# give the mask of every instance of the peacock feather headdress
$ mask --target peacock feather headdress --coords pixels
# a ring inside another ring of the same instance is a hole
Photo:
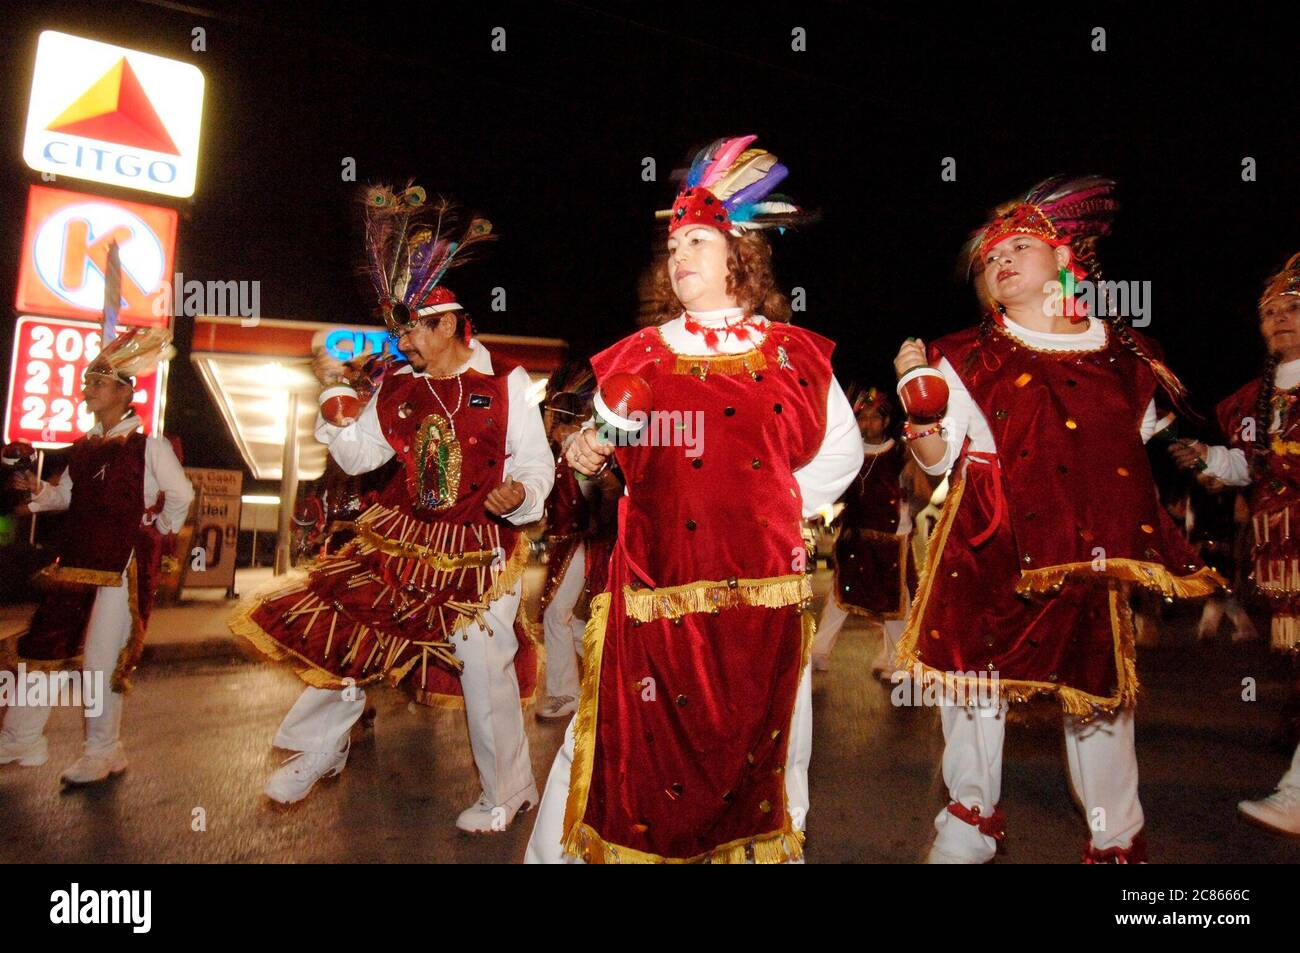
[[[449,268],[467,261],[469,247],[493,238],[491,222],[481,217],[472,217],[466,225],[454,205],[442,197],[430,202],[424,189],[412,182],[398,192],[386,185],[369,186],[363,194],[366,263],[364,269],[376,293],[379,309],[390,331],[396,334],[414,327],[422,317],[460,308],[452,292],[441,284]]]

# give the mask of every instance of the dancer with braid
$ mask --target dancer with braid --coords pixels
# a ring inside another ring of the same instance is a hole
[[[939,368],[951,394],[939,423],[906,422],[903,435],[924,470],[937,476],[952,467],[952,487],[932,542],[923,579],[900,648],[900,664],[967,696],[978,693],[981,706],[943,706],[943,774],[950,800],[937,817],[931,863],[980,863],[992,859],[1005,832],[999,801],[1007,704],[1042,694],[1058,698],[1065,715],[1065,743],[1070,782],[1092,828],[1083,861],[1130,863],[1145,859],[1133,716],[1138,689],[1129,594],[1142,586],[1168,598],[1206,596],[1225,584],[1218,574],[1201,564],[1158,500],[1144,444],[1157,428],[1155,396],[1161,387],[1179,407],[1186,392],[1144,339],[1121,322],[1089,318],[1069,292],[1075,282],[1100,276],[1094,243],[1111,230],[1114,182],[1095,177],[1067,180],[1057,177],[1000,208],[966,245],[965,260],[985,312],[979,326],[947,335],[927,348],[915,338],[903,344],[895,364],[900,376],[927,363]]]
[[[1201,469],[1203,478],[1228,486],[1249,486],[1249,503],[1253,527],[1253,577],[1256,590],[1266,599],[1272,612],[1271,641],[1274,650],[1292,653],[1292,659],[1300,659],[1300,513],[1300,371],[1300,256],[1298,252],[1269,280],[1259,301],[1260,329],[1268,352],[1261,377],[1248,383],[1219,405],[1217,417],[1229,443],[1217,447],[1189,441],[1174,450],[1177,461],[1186,468]],[[1259,800],[1241,802],[1238,809],[1249,819],[1278,832],[1300,835],[1300,746],[1275,793]]]

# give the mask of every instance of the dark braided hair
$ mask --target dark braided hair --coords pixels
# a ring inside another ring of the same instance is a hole
[[[1250,465],[1252,481],[1258,482],[1263,476],[1269,451],[1269,436],[1273,419],[1272,402],[1275,391],[1275,377],[1280,358],[1279,354],[1270,350],[1267,354],[1264,365],[1259,393],[1256,403],[1254,437],[1250,451]]]

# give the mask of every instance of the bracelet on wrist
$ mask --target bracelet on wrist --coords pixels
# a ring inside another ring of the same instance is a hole
[[[904,422],[902,433],[902,440],[907,443],[936,434],[943,436],[946,435],[946,430],[943,426],[941,421],[937,421],[918,430],[910,419]]]

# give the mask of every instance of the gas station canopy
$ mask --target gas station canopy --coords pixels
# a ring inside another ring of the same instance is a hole
[[[310,371],[313,348],[322,345],[342,360],[370,346],[376,352],[385,346],[386,333],[383,328],[273,319],[251,320],[237,317],[203,316],[196,318],[190,357],[255,480],[281,480],[286,438],[291,437],[288,417],[292,394],[299,395],[292,436],[298,446],[298,477],[313,480],[324,472],[326,448],[313,438],[320,386]],[[521,363],[538,384],[563,363],[568,345],[560,339],[485,334],[477,336],[491,354]]]

